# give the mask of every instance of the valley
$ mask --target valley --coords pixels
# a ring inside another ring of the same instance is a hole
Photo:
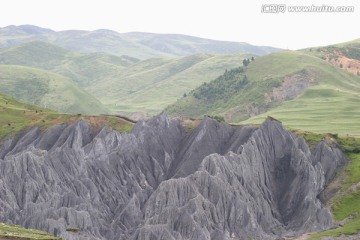
[[[1,76],[2,92],[19,100],[52,108],[60,112],[92,114],[111,113],[130,115],[137,112],[142,112],[150,116],[158,113],[170,103],[175,101],[194,88],[205,82],[209,81],[222,73],[224,69],[229,69],[238,66],[244,58],[252,56],[250,54],[224,55],[199,54],[177,59],[169,58],[158,58],[141,61],[131,57],[125,56],[119,57],[103,53],[83,54],[68,51],[62,48],[43,42],[32,42],[8,49],[0,50],[0,66],[4,75],[7,71],[9,74]],[[16,84],[24,85],[27,92],[18,92],[10,88],[18,86]],[[43,77],[40,73],[51,75],[50,79]],[[28,81],[27,75],[31,75],[32,82]],[[44,86],[42,91],[38,90],[38,86]],[[8,81],[17,83],[8,86]],[[33,99],[35,95],[37,99]]]
[[[178,34],[160,34],[140,32],[120,33],[105,29],[92,31],[78,30],[56,31],[31,25],[0,27],[0,223],[0,239],[80,239],[103,240],[121,239],[148,240],[289,239],[323,240],[327,237],[356,239],[360,230],[360,173],[360,114],[359,39],[334,45],[296,50],[287,50],[238,42],[219,41]]]

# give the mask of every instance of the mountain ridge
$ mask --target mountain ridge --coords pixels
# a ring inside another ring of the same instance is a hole
[[[0,48],[8,47],[22,43],[36,40],[45,41],[65,48],[69,50],[83,52],[104,52],[115,55],[128,55],[135,58],[146,59],[156,57],[183,57],[198,53],[227,54],[236,54],[245,53],[261,55],[280,50],[281,49],[264,46],[256,46],[246,43],[214,40],[179,34],[167,34],[145,33],[138,32],[134,33],[119,33],[111,30],[101,29],[92,31],[78,30],[73,30],[55,31],[34,26],[29,25],[21,26],[11,26],[0,28]]]

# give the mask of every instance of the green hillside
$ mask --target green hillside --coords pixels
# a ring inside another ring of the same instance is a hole
[[[103,53],[82,54],[68,51],[44,42],[35,41],[10,48],[0,50],[0,63],[4,64],[28,66],[34,68],[38,68],[53,72],[71,81],[101,101],[113,113],[119,113],[130,114],[136,112],[144,112],[150,114],[155,114],[160,112],[168,105],[172,103],[202,83],[207,82],[219,75],[226,69],[230,69],[241,65],[243,59],[252,55],[222,55],[198,54],[182,58],[156,58],[140,61],[135,58],[124,56],[120,57]],[[43,103],[41,93],[36,100],[26,98],[27,93],[23,92],[23,98],[19,98],[20,94],[16,95],[4,92],[22,101],[32,100],[28,103],[38,104]],[[59,105],[52,104],[48,106],[58,110],[69,112],[67,109],[59,108]],[[90,113],[94,114],[107,112],[94,109],[94,111],[81,111],[85,113]],[[75,103],[82,104],[82,100]]]
[[[94,80],[118,72],[127,67],[139,61],[138,59],[126,56],[122,56],[120,57],[104,53],[80,54],[82,53],[72,52],[48,43],[39,41],[35,41],[15,46],[15,47],[0,49],[0,64],[27,66],[51,71],[62,75],[69,78],[81,86],[87,86]]]
[[[150,114],[155,114],[160,112],[168,105],[183,97],[184,93],[186,94],[196,87],[214,78],[220,74],[226,69],[233,68],[240,65],[244,57],[248,57],[250,55],[220,55],[198,54],[187,57],[176,59],[152,59],[140,62],[124,70],[117,75],[104,78],[92,86],[85,89],[96,97],[114,112],[128,113],[137,112],[146,112]]]
[[[62,63],[66,56],[71,54],[71,52],[62,48],[58,47],[54,45],[39,41],[35,41],[15,46],[12,48],[8,48],[0,49],[0,64],[8,64],[29,66],[34,67],[46,69],[51,69],[57,66]]]
[[[12,240],[10,239],[25,240],[60,240],[62,239],[49,234],[49,233],[38,230],[32,229],[26,229],[22,227],[16,225],[0,223],[0,239],[7,239]]]
[[[39,105],[51,108],[60,112],[75,113],[82,113],[93,114],[106,113],[107,109],[95,98],[77,86],[69,79],[60,75],[47,71],[28,67],[9,65],[0,65],[0,92],[12,97],[20,101],[32,104]]]
[[[360,119],[360,79],[342,70],[319,58],[301,52],[287,51],[267,55],[256,59],[247,66],[230,76],[231,71],[206,85],[202,85],[187,96],[168,108],[169,112],[173,115],[184,115],[190,117],[200,117],[205,114],[224,116],[228,122],[258,123],[262,121],[269,115],[278,119],[289,127],[320,132],[347,133],[359,134],[360,130],[356,127]],[[246,75],[246,84],[241,85],[236,91],[227,91],[228,94],[218,94],[216,98],[208,98],[213,93],[218,93],[227,88],[233,89],[234,84],[244,81]]]

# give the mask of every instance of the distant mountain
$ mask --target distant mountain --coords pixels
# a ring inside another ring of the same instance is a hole
[[[0,28],[0,35],[4,36],[8,35],[9,36],[24,36],[33,35],[46,34],[53,33],[54,31],[50,29],[43,28],[31,25],[21,25],[19,26],[12,25],[2,28]]]
[[[228,71],[214,80],[204,84],[197,88],[168,108],[170,114],[191,117],[201,117],[205,115],[220,115],[230,122],[240,122],[247,119],[246,123],[261,123],[268,115],[281,120],[284,124],[290,127],[309,130],[317,132],[354,133],[359,134],[358,123],[360,119],[360,78],[352,75],[337,67],[333,66],[320,58],[297,51],[285,51],[268,55],[257,58],[246,67],[239,68]]]
[[[220,54],[235,54],[246,53],[258,55],[262,55],[281,50],[276,48],[263,46],[256,46],[246,43],[218,41],[177,34],[160,34],[135,32],[131,33],[118,33],[114,31],[103,29],[92,31],[70,30],[57,32],[52,30],[29,25],[13,26],[14,25],[0,28],[0,48],[10,47],[22,43],[38,40],[51,43],[69,50],[90,53],[99,52],[103,52],[119,56],[126,55],[137,58],[144,59],[155,57],[183,57],[199,53]]]
[[[96,53],[86,54],[69,51],[46,42],[35,41],[8,48],[0,49],[0,65],[19,65],[49,71],[70,80],[77,85],[100,100],[111,112],[129,114],[136,112],[155,114],[161,112],[167,105],[171,104],[196,87],[218,76],[226,69],[230,69],[241,65],[244,58],[248,58],[252,56],[247,54],[227,55],[198,54],[181,58],[155,58],[141,61],[135,58],[124,56],[116,56],[104,53]],[[37,104],[44,103],[40,101],[30,101],[30,103]],[[89,112],[89,108],[85,113],[100,113],[99,111]],[[4,92],[14,97],[22,97],[20,96]],[[60,97],[56,103],[61,104]],[[57,110],[65,110],[57,106]],[[24,101],[25,94],[20,100]],[[18,75],[14,71],[13,76]]]
[[[239,42],[219,41],[178,34],[160,34],[136,32],[132,32],[123,34],[124,38],[129,40],[146,46],[157,51],[165,52],[165,53],[177,56],[185,56],[194,54],[198,53],[221,54],[233,54],[248,53],[258,55],[262,55],[277,51],[281,50],[280,49],[264,46],[256,46],[246,43]]]

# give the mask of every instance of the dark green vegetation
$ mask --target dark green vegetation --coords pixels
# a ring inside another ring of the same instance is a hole
[[[9,48],[0,50],[0,80],[2,85],[0,91],[21,101],[42,106],[46,106],[61,112],[95,114],[111,112],[130,114],[136,112],[144,112],[157,115],[164,108],[204,82],[207,82],[221,74],[224,70],[240,66],[244,57],[250,57],[250,55],[222,55],[198,54],[182,58],[159,58],[140,61],[134,58],[126,56],[120,57],[103,53],[84,54],[72,52],[45,42],[36,41]],[[94,98],[101,100],[102,104]]]
[[[120,117],[114,116],[83,116],[80,114],[76,115],[64,114],[59,114],[51,110],[18,102],[14,99],[0,94],[0,140],[6,138],[10,138],[21,131],[26,130],[34,126],[39,126],[44,130],[56,124],[68,124],[83,120],[90,122],[94,129],[98,129],[103,126],[107,125],[117,130],[129,132],[132,129],[133,123],[126,120]]]
[[[297,51],[285,51],[256,58],[245,68],[226,72],[220,77],[213,81],[194,90],[184,98],[179,100],[175,104],[168,107],[168,111],[173,115],[183,115],[194,118],[206,115],[217,115],[224,116],[227,122],[261,123],[267,116],[271,116],[282,121],[288,127],[306,130],[314,132],[329,132],[341,134],[360,134],[358,123],[360,119],[360,79],[325,61],[320,58]],[[225,95],[221,89],[233,89]],[[213,99],[204,93],[215,94]],[[237,88],[233,86],[242,86]]]
[[[87,31],[73,30],[56,32],[51,30],[29,25],[23,25],[21,26],[8,26],[0,29],[0,48],[8,47],[27,42],[38,40],[54,44],[69,50],[89,53],[102,52],[120,56],[127,55],[138,58],[143,59],[158,57],[183,57],[199,53],[222,54],[233,54],[248,53],[260,55],[280,50],[272,47],[254,46],[246,43],[218,41],[176,34],[159,34],[135,32],[129,33],[119,33],[109,30],[102,29],[94,31]]]
[[[11,239],[22,240],[20,239],[29,240],[61,240],[61,238],[58,238],[51,235],[45,232],[39,230],[31,229],[26,229],[19,226],[15,225],[0,223],[0,239],[6,239],[13,240]]]

